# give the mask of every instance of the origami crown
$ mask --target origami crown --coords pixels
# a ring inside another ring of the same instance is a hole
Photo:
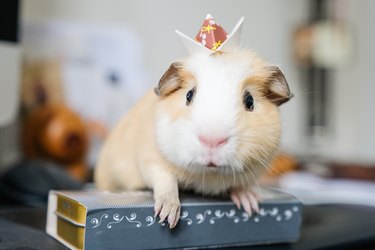
[[[175,32],[181,36],[185,46],[187,47],[190,53],[201,52],[213,53],[216,51],[222,51],[231,47],[238,47],[240,42],[240,38],[242,25],[245,17],[241,17],[230,34],[229,34],[218,24],[215,21],[211,15],[207,13],[207,15],[200,30],[196,36],[196,39],[194,40],[177,30]]]

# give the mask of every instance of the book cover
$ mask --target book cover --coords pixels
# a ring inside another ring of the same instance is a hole
[[[251,216],[235,206],[230,200],[204,197],[197,195],[181,195],[181,218],[176,228],[170,230],[167,223],[158,223],[158,218],[154,218],[152,192],[134,192],[114,193],[95,191],[51,191],[49,195],[46,232],[71,249],[152,249],[175,248],[197,248],[267,244],[297,241],[300,231],[302,203],[292,196],[275,190],[262,190],[260,194],[262,198],[260,204],[260,212]]]

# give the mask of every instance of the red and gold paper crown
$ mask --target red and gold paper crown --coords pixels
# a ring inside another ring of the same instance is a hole
[[[218,24],[216,22],[210,14],[207,15],[200,30],[196,36],[195,41],[181,32],[177,30],[176,31],[182,38],[185,45],[191,53],[205,51],[209,53],[213,53],[219,50],[221,51],[230,47],[239,46],[241,30],[244,19],[243,17],[239,20],[234,28],[230,34],[229,34]]]
[[[216,51],[223,43],[227,38],[227,32],[218,24],[215,21],[209,13],[206,17],[200,30],[196,36],[196,40],[204,46],[211,50]]]

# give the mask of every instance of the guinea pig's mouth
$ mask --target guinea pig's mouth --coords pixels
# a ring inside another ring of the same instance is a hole
[[[211,162],[210,163],[206,165],[206,166],[210,168],[215,168],[219,166],[215,164],[216,163]]]

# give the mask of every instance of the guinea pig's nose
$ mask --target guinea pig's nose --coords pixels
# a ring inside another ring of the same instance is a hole
[[[225,145],[228,141],[229,138],[227,137],[213,137],[203,136],[199,135],[198,138],[202,145],[204,145],[208,147],[213,148],[219,147]]]

